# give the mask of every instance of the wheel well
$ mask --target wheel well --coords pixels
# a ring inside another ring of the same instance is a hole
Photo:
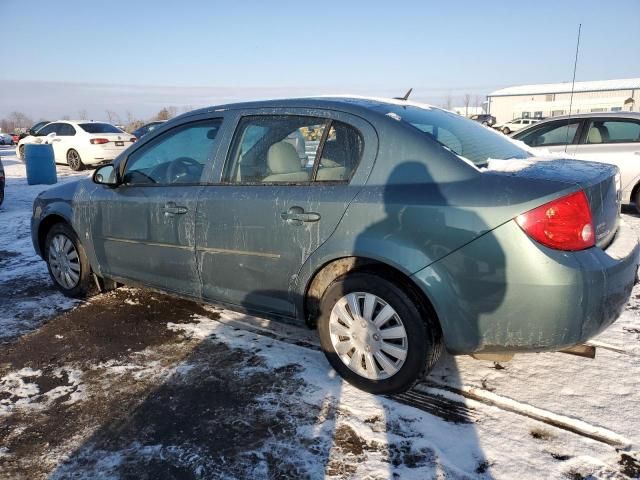
[[[640,189],[640,182],[639,182],[633,187],[630,198],[631,203],[635,203],[636,201],[636,196],[638,192]],[[640,205],[637,205],[638,208],[640,208]]]
[[[44,257],[44,252],[45,242],[47,235],[51,228],[56,224],[60,223],[64,223],[69,224],[65,218],[59,215],[51,214],[41,221],[38,230],[38,245],[41,253]]]
[[[417,306],[441,328],[440,323],[432,303],[420,288],[403,272],[385,263],[372,259],[360,257],[344,257],[325,264],[317,271],[309,282],[304,296],[304,317],[308,325],[315,328],[319,310],[320,301],[325,291],[334,280],[348,272],[363,271],[377,274],[391,280],[399,286],[403,287],[404,291],[415,301]]]

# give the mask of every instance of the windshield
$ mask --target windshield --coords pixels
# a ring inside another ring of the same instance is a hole
[[[504,159],[517,158],[521,159],[531,157],[529,153],[499,133],[495,132],[480,124],[454,113],[435,108],[427,109],[409,105],[405,106],[392,104],[386,104],[377,109],[399,120],[408,123],[426,134],[449,150],[479,166],[487,163],[489,159]]]
[[[104,123],[83,123],[78,125],[86,132],[92,134],[115,133],[123,133],[121,130],[110,124]]]

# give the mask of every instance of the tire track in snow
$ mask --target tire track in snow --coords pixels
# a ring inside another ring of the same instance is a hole
[[[427,412],[454,423],[468,423],[478,416],[473,404],[467,404],[467,400],[513,413],[575,434],[616,448],[629,449],[632,443],[629,439],[608,429],[592,425],[587,422],[540,408],[469,385],[454,386],[426,379],[424,382],[420,382],[411,390],[402,394],[388,396],[393,400]],[[280,341],[317,351],[322,350],[314,331],[288,324],[206,306],[205,309],[219,313],[220,317],[215,320],[221,323]],[[622,351],[620,353],[630,354],[631,353]]]

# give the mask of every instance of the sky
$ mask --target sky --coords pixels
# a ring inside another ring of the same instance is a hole
[[[182,0],[178,1],[85,1],[1,0],[0,39],[10,60],[0,63],[0,118],[19,110],[34,118],[76,117],[84,109],[94,119],[104,119],[108,109],[122,117],[148,118],[167,104],[180,110],[240,100],[335,93],[398,96],[413,86],[413,98],[441,105],[451,96],[453,106],[462,105],[464,93],[481,99],[494,89],[512,85],[571,81],[578,24],[583,24],[576,80],[592,80],[640,77],[640,0],[539,0],[528,2],[452,0],[448,1],[369,1],[324,0],[320,2]]]

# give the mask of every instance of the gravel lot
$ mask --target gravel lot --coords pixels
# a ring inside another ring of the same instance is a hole
[[[0,349],[0,478],[368,478],[640,478],[640,287],[636,287],[623,317],[594,341],[599,347],[595,361],[558,353],[523,355],[502,364],[445,355],[430,376],[409,393],[392,397],[372,396],[359,391],[340,380],[325,361],[312,331],[248,316],[139,289],[122,288],[84,302],[73,302],[56,293],[49,283],[44,262],[35,257],[30,244],[29,219],[32,198],[44,187],[26,185],[23,166],[8,148],[0,149],[8,179],[6,199],[0,211]],[[627,211],[623,218],[640,232],[640,217]],[[79,175],[59,166],[60,181],[70,181]]]

